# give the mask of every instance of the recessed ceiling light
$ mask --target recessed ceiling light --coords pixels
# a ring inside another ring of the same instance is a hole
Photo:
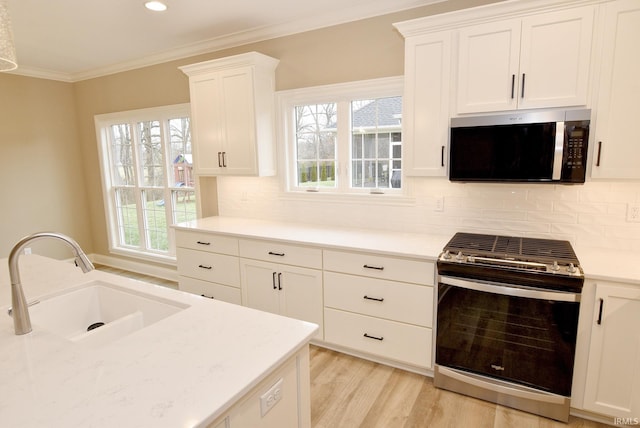
[[[149,1],[145,2],[145,7],[150,10],[155,11],[164,11],[168,8],[167,7],[163,2],[157,1]]]

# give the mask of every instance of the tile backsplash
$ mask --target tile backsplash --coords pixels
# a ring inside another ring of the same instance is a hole
[[[452,183],[445,179],[423,178],[405,178],[410,196],[397,202],[377,201],[375,195],[349,199],[329,198],[315,194],[297,198],[283,194],[278,177],[218,177],[218,206],[220,215],[269,219],[350,227],[451,235],[458,231],[565,239],[579,245],[611,249],[640,251],[640,223],[626,221],[628,204],[640,202],[640,183],[591,181],[581,185],[527,184],[468,184]],[[442,202],[442,211],[438,211],[438,202]]]

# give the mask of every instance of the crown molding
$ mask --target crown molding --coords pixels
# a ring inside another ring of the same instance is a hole
[[[377,2],[373,0],[366,5],[367,12],[363,13],[362,7],[354,7],[337,10],[325,15],[320,15],[287,23],[265,26],[201,41],[136,59],[77,73],[64,73],[51,70],[35,69],[27,67],[20,67],[13,73],[27,76],[69,82],[76,82],[141,68],[230,48],[277,38],[375,17],[443,2],[448,0],[397,0],[391,8],[387,2],[371,7]]]

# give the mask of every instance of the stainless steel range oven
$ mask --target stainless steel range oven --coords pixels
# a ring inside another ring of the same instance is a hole
[[[438,260],[438,287],[435,386],[562,421],[568,421],[580,299],[584,276],[570,243],[566,241],[461,233],[457,233],[444,249]]]

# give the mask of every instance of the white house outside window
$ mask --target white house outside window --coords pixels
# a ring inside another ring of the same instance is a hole
[[[293,192],[398,194],[402,192],[402,78],[387,78],[373,80],[284,91],[278,93],[284,130],[283,134],[286,145],[287,190]]]
[[[169,227],[173,223],[195,219],[195,193],[193,185],[190,121],[188,104],[116,113],[96,116],[95,120],[101,161],[105,205],[111,250],[118,253],[160,260],[174,258],[173,236]]]

